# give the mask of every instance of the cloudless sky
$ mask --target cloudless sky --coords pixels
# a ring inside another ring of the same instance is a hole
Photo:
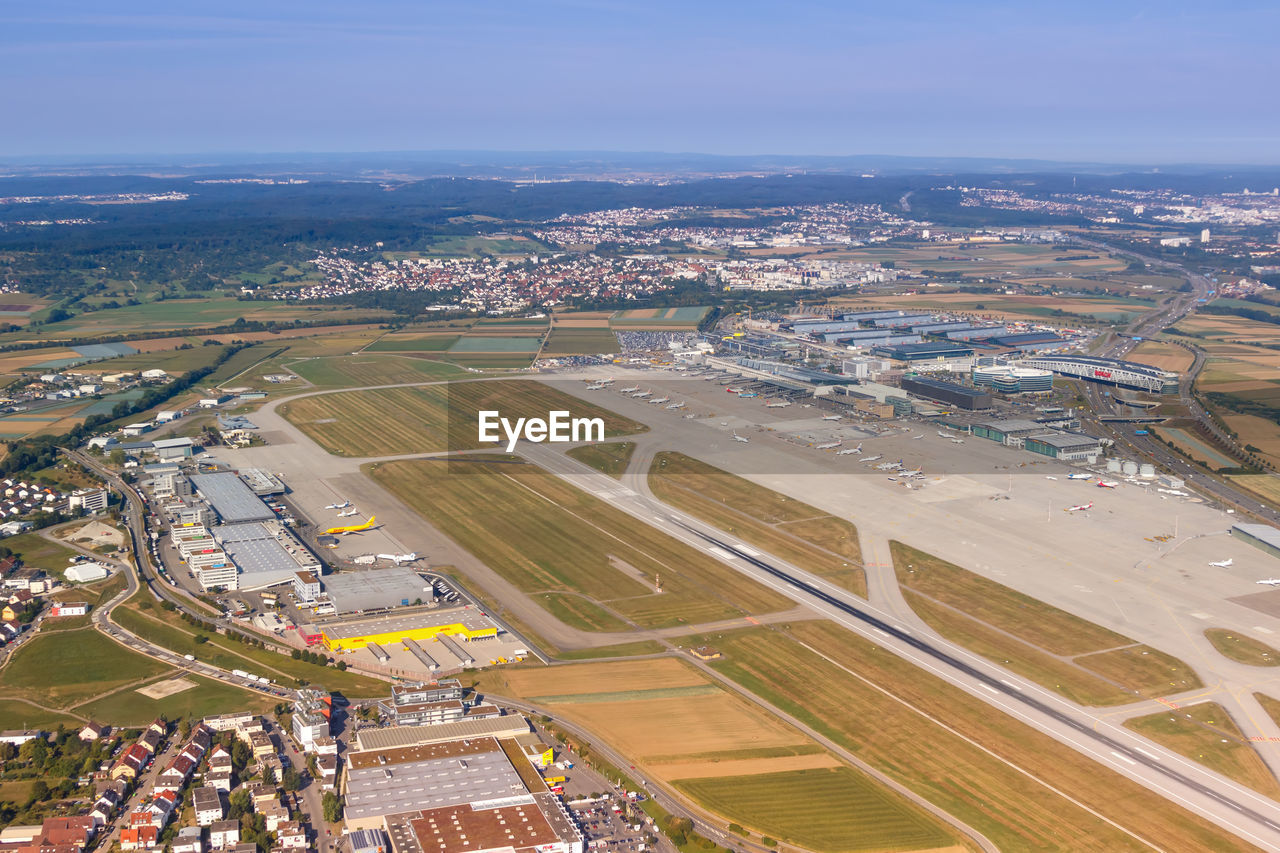
[[[1278,163],[1280,155],[1280,53],[1275,46],[1280,4],[1269,2],[927,2],[648,0],[366,0],[205,0],[0,0],[0,156],[47,155],[464,149],[981,156],[1136,162]]]

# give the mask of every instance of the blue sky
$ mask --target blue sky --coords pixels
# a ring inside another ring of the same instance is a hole
[[[735,2],[600,0],[296,2],[292,0],[185,2],[0,0],[0,156],[275,151],[370,151],[443,149],[668,151],[1021,157],[1136,162],[1280,163],[1280,53],[1274,49],[1280,3],[1141,3],[992,3]]]

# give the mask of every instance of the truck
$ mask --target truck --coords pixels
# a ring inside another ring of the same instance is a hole
[[[197,659],[191,654],[186,654],[185,656],[184,654],[184,659],[188,661],[194,661]]]
[[[237,669],[233,669],[231,672],[233,676],[240,678],[248,678],[248,673],[242,670]]]

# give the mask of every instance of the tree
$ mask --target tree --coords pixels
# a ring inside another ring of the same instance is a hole
[[[275,785],[277,781],[276,775],[274,769],[268,766],[263,769],[262,776],[262,783],[268,785]]]
[[[119,448],[115,448],[110,452],[108,460],[112,466],[121,467],[124,465],[126,459],[126,455],[123,449]]]
[[[29,807],[33,804],[47,802],[50,798],[50,790],[47,783],[42,779],[38,779],[32,784],[31,791],[27,805]]]
[[[284,769],[283,774],[282,784],[285,790],[290,792],[299,790],[302,786],[302,776],[293,766]]]
[[[343,816],[343,802],[341,798],[331,791],[327,791],[323,794],[322,801],[322,808],[324,820],[329,823],[336,823],[341,821]]]
[[[232,744],[230,749],[233,767],[238,775],[252,760],[252,754],[250,749],[243,741],[236,739]]]
[[[241,788],[230,795],[228,802],[227,819],[232,820],[238,820],[242,815],[253,813],[253,804],[251,794],[247,788]]]

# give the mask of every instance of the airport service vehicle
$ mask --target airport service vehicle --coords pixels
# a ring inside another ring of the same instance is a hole
[[[339,510],[347,508],[350,504],[350,500],[343,500],[342,502],[338,503],[331,504],[326,506],[325,509]]]
[[[1209,562],[1209,567],[1230,568],[1233,564],[1233,558],[1220,561],[1213,561]]]
[[[842,445],[842,440],[836,440],[838,441],[829,442],[814,446],[816,450],[826,450],[833,449]]]
[[[1068,480],[1086,480],[1091,479],[1091,475],[1084,473],[1075,473],[1066,475]]]
[[[827,421],[836,421],[841,420],[842,415],[834,414],[832,415],[823,416],[822,420]]]
[[[1276,586],[1280,585],[1280,578],[1270,578],[1268,579],[1263,579],[1256,582],[1258,584]]]
[[[1117,488],[1119,484],[1113,481],[1107,481],[1099,480],[1096,485],[1101,488],[1113,489]]]
[[[732,434],[733,439],[738,442],[747,443],[750,441],[747,437],[739,436],[735,430]]]
[[[1075,505],[1064,509],[1064,512],[1072,512],[1087,511],[1093,507],[1093,503]]]

